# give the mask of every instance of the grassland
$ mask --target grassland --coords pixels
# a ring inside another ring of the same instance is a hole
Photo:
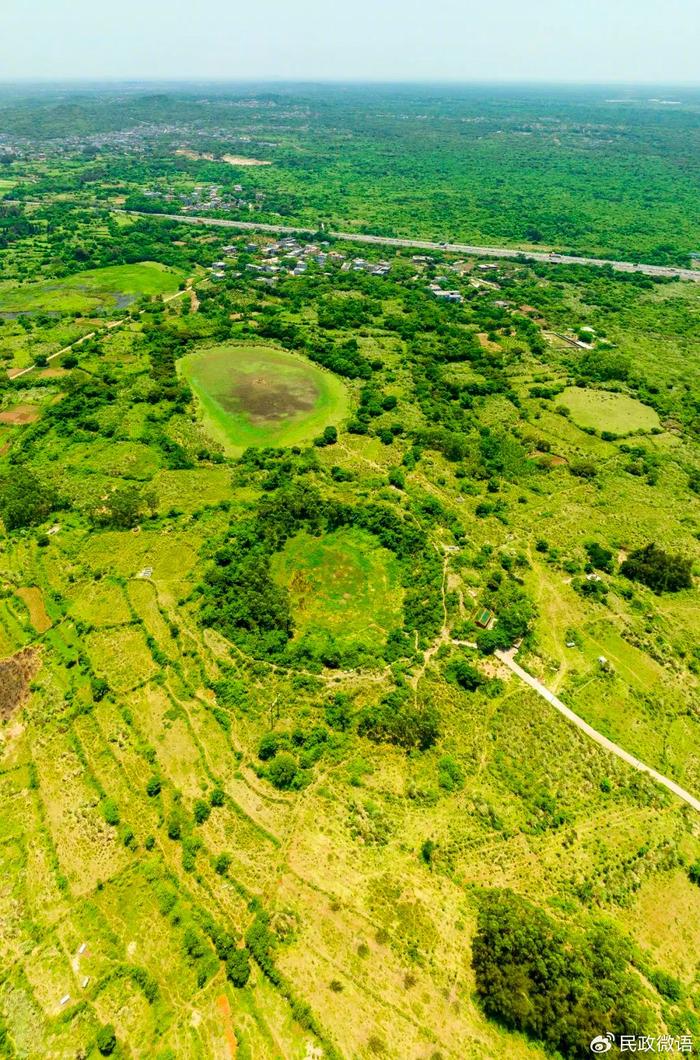
[[[339,425],[349,412],[349,396],[345,387],[336,377],[301,357],[278,348],[254,344],[232,344],[203,350],[180,361],[180,369],[197,394],[206,430],[234,456],[249,446],[290,446],[310,441],[326,427]]]
[[[358,644],[370,647],[385,639],[388,632],[400,626],[402,593],[395,557],[386,549],[377,548],[376,542],[371,536],[358,531],[340,531],[318,539],[302,533],[290,540],[273,559],[273,578],[290,591],[295,620],[299,637],[317,632],[330,632],[342,649]]]
[[[155,262],[144,262],[133,265],[121,265],[86,271],[61,279],[30,283],[19,286],[8,283],[0,284],[0,315],[50,313],[64,314],[77,313],[86,314],[126,307],[141,296],[163,295],[173,293],[184,278],[181,273]]]
[[[610,432],[622,436],[636,432],[646,432],[660,427],[659,417],[654,409],[643,405],[637,400],[625,394],[577,387],[568,387],[561,393],[561,404],[569,410],[575,423],[581,427]]]

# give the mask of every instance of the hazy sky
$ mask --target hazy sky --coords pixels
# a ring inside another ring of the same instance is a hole
[[[0,81],[22,78],[82,78],[376,80],[488,80],[700,82],[700,0],[345,0],[77,0],[0,0]]]

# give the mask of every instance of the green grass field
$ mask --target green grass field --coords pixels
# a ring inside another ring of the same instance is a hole
[[[624,394],[597,390],[586,389],[573,386],[564,390],[559,399],[561,404],[570,410],[572,418],[576,424],[582,427],[623,435],[638,431],[648,431],[660,426],[659,418],[655,410]]]
[[[176,291],[184,276],[179,271],[155,262],[143,262],[138,264],[114,266],[86,271],[59,280],[46,280],[21,286],[10,284],[0,286],[0,313],[80,312],[85,313],[114,308],[123,308],[141,296],[167,295]]]
[[[316,631],[329,631],[343,648],[356,644],[369,646],[385,639],[388,632],[400,624],[402,595],[396,558],[387,550],[379,547],[371,536],[363,532],[343,530],[318,538],[302,533],[289,540],[284,549],[273,558],[273,578],[288,589],[292,599],[294,619],[300,634]]]
[[[308,442],[328,425],[339,425],[348,414],[350,401],[347,389],[337,377],[297,355],[274,347],[249,344],[229,344],[206,349],[186,357],[180,363],[180,369],[197,394],[206,430],[234,456],[249,446],[288,446]]]

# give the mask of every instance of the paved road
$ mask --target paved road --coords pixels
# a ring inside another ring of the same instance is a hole
[[[607,751],[615,755],[637,770],[650,776],[695,810],[700,812],[700,800],[689,793],[672,780],[659,773],[636,758],[593,728],[569,708],[539,681],[515,662],[513,651],[508,652],[496,651],[496,655],[511,671],[532,688],[566,718]]]
[[[332,231],[327,234],[335,238],[356,243],[434,251],[443,251],[480,257],[510,259],[522,259],[552,264],[573,264],[599,267],[610,266],[617,271],[688,280],[700,282],[700,270],[611,260],[554,254],[499,247],[477,246],[455,243],[443,243]],[[277,235],[308,236],[316,234],[313,229],[225,219],[176,214],[172,215],[118,210],[114,212],[134,213],[151,218],[163,218],[188,224],[230,228],[245,231],[260,231]]]

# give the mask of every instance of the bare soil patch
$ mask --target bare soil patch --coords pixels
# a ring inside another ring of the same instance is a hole
[[[4,660],[0,660],[0,719],[7,720],[20,707],[27,697],[31,680],[39,666],[39,653],[33,648],[26,648]]]
[[[68,370],[60,367],[50,367],[42,370],[39,374],[39,378],[58,378],[68,374]]]
[[[551,467],[564,466],[568,464],[568,461],[566,457],[560,455],[543,452],[538,450],[531,454],[530,459],[537,460],[542,466]]]
[[[34,422],[39,418],[39,411],[35,406],[29,405],[19,405],[13,409],[0,412],[0,423],[15,425],[22,425]]]
[[[486,333],[478,333],[477,336],[479,343],[484,349],[491,351],[495,351],[500,349],[499,345],[490,340]]]
[[[223,156],[222,160],[229,164],[239,166],[268,166],[272,164],[271,161],[255,159],[247,157],[231,155],[228,154]]]
[[[299,413],[310,412],[314,407],[318,397],[318,391],[312,380],[294,380],[294,387],[282,380],[277,380],[267,375],[249,375],[236,381],[231,395],[222,399],[222,405],[230,412],[244,412],[254,424],[282,420]]]
[[[272,164],[271,161],[263,160],[242,156],[227,154],[222,156],[220,160],[228,164],[238,166],[268,166]],[[199,153],[190,149],[182,148],[178,148],[175,153],[180,156],[185,157],[191,160],[198,160],[217,161],[216,157],[210,153]]]

